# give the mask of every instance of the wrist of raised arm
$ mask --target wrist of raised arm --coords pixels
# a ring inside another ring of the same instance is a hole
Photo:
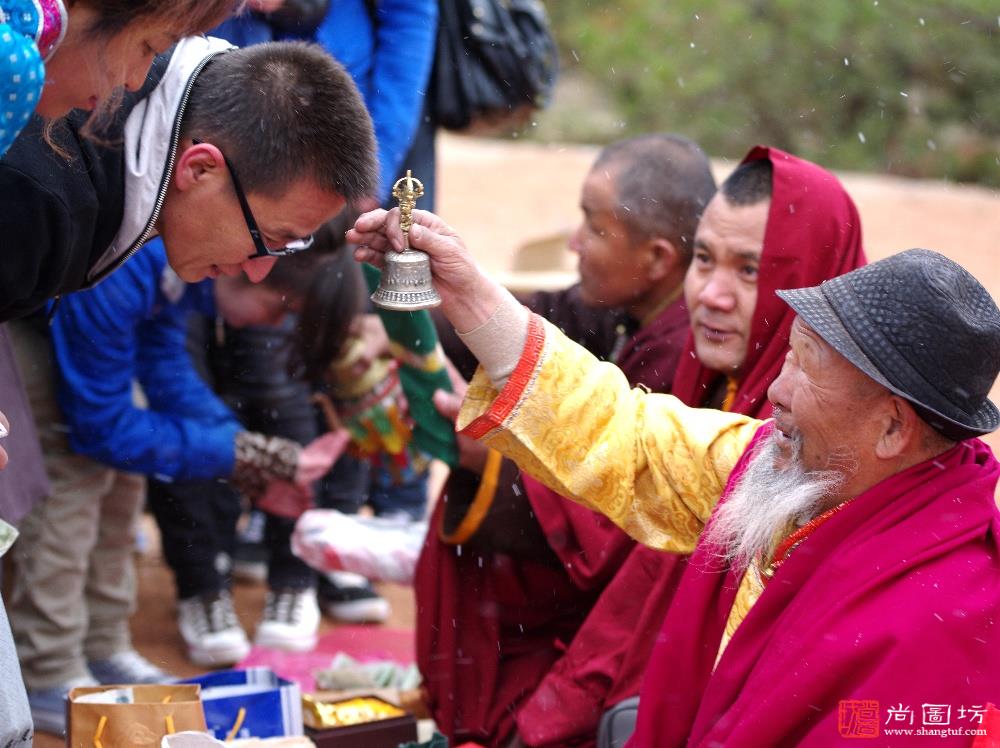
[[[461,340],[477,358],[490,379],[498,389],[502,388],[507,379],[517,366],[522,354],[528,334],[528,325],[530,314],[508,291],[501,289],[502,293],[498,295],[492,312],[476,326],[470,327],[464,333],[456,325],[456,330]]]
[[[481,326],[491,318],[498,308],[510,294],[498,283],[476,267],[470,279],[457,288],[441,289],[443,303],[441,309],[456,330],[462,334]]]

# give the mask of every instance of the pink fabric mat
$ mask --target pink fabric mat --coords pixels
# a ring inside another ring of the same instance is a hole
[[[414,661],[414,634],[412,630],[388,628],[380,626],[364,626],[344,625],[323,633],[313,651],[298,653],[287,652],[254,646],[250,653],[237,667],[244,668],[254,666],[266,666],[282,677],[298,682],[304,694],[315,690],[314,672],[328,667],[337,652],[343,652],[361,661],[380,660],[392,660],[406,666]]]

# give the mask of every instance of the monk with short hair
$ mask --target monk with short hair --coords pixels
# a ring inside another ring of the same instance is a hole
[[[453,471],[434,512],[429,535],[416,572],[417,658],[436,723],[451,737],[495,744],[511,733],[516,706],[527,698],[568,644],[601,591],[634,548],[634,541],[606,518],[522,477],[516,465],[470,440],[461,440],[464,467]],[[692,255],[698,218],[716,191],[707,156],[691,140],[672,134],[650,134],[613,143],[601,151],[582,184],[580,205],[583,219],[569,239],[569,247],[579,258],[580,283],[564,291],[534,293],[525,302],[599,357],[615,362],[633,385],[668,392],[689,330],[681,286]],[[445,350],[467,377],[475,371],[475,362],[446,322],[440,333]]]

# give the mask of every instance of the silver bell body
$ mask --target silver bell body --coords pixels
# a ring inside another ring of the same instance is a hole
[[[371,297],[374,304],[383,309],[398,311],[413,311],[437,307],[441,302],[441,298],[432,286],[429,256],[420,250],[410,249],[403,252],[388,251],[385,256],[385,264],[378,287]]]

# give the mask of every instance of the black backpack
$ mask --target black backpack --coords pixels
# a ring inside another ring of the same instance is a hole
[[[543,4],[538,0],[439,0],[439,27],[435,60],[428,92],[432,115],[440,126],[454,130],[505,130],[523,125],[531,113],[549,104],[558,73],[558,53]],[[373,21],[377,22],[377,0],[366,0]]]

